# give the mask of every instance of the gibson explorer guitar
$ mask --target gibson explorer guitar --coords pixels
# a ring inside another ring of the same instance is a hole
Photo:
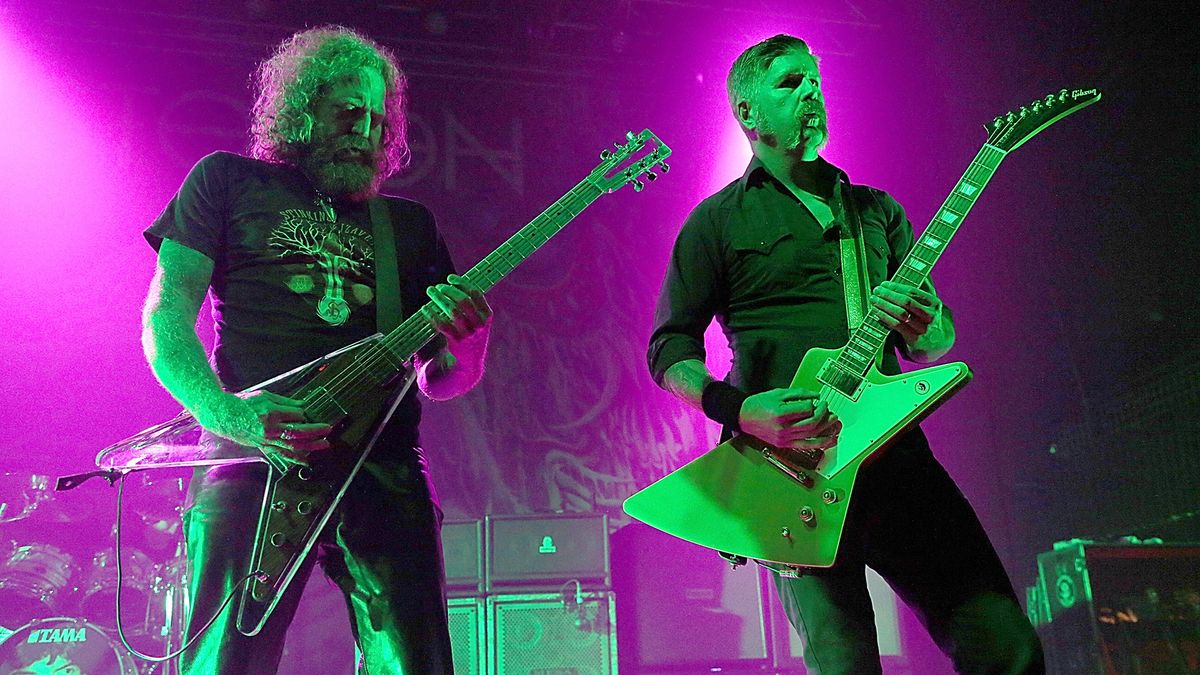
[[[243,593],[237,620],[238,630],[249,636],[259,633],[364,462],[379,431],[413,380],[412,358],[436,333],[419,310],[387,335],[377,334],[247,390],[265,389],[303,401],[308,418],[334,425],[330,449],[321,452],[308,467],[271,464],[248,575],[252,577],[248,591]],[[646,129],[639,134],[627,133],[625,143],[600,153],[601,163],[572,189],[463,275],[486,292],[599,197],[629,184],[639,193],[658,174],[670,170],[665,160],[672,150]],[[193,417],[186,413],[101,451],[96,463],[107,470],[265,461],[262,456],[212,459]]]
[[[836,446],[822,453],[776,448],[747,435],[738,435],[628,498],[623,505],[627,514],[665,532],[735,558],[753,559],[782,573],[797,567],[830,567],[835,561],[859,466],[905,430],[911,428],[970,380],[971,374],[965,363],[949,363],[894,376],[882,375],[876,366],[889,331],[869,311],[841,349],[812,349],[806,353],[790,386],[814,390],[844,424]],[[919,288],[1006,154],[1058,120],[1101,99],[1095,89],[1057,92],[991,121],[986,142],[894,275],[895,279]]]

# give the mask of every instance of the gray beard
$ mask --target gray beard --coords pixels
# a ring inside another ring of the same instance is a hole
[[[353,199],[363,199],[376,195],[382,179],[377,160],[374,167],[359,161],[338,159],[334,158],[335,151],[326,146],[316,146],[300,160],[300,166],[313,181],[320,192],[331,197],[347,197]]]
[[[802,127],[785,136],[778,135],[771,127],[764,128],[760,126],[759,131],[769,145],[779,148],[785,151],[792,152],[803,149],[809,146],[811,142],[808,137],[812,135],[818,136],[819,140],[815,147],[818,151],[827,145],[829,138],[827,123],[823,121],[816,127]]]

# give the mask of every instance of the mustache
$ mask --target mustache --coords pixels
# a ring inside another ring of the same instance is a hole
[[[353,150],[365,153],[374,153],[376,150],[367,139],[359,136],[347,136],[338,138],[332,145],[331,149],[335,152],[347,150]]]
[[[378,170],[384,160],[384,152],[382,148],[373,146],[368,139],[357,136],[344,136],[328,139],[312,145],[308,154],[312,161],[319,163],[350,164],[355,164]]]

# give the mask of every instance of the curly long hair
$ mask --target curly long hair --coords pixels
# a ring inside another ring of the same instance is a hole
[[[258,66],[254,74],[255,101],[250,132],[250,153],[252,157],[273,163],[296,164],[309,144],[314,121],[311,111],[327,85],[340,76],[364,67],[378,69],[385,82],[385,117],[382,123],[381,149],[384,156],[381,176],[385,178],[408,165],[410,154],[407,139],[407,80],[392,51],[351,29],[336,25],[328,25],[298,32],[280,44],[272,55]]]

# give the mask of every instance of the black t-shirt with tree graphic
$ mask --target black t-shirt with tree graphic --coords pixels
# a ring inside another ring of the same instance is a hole
[[[215,330],[212,364],[224,386],[231,391],[244,389],[377,332],[373,230],[366,203],[324,201],[300,170],[218,151],[200,160],[158,218],[144,234],[155,249],[166,238],[204,254],[215,262],[210,292]],[[442,282],[455,270],[430,210],[415,201],[388,196],[385,200],[393,225],[405,316],[425,303],[425,287]],[[410,394],[396,411],[389,441],[416,444],[420,409],[415,396]]]

